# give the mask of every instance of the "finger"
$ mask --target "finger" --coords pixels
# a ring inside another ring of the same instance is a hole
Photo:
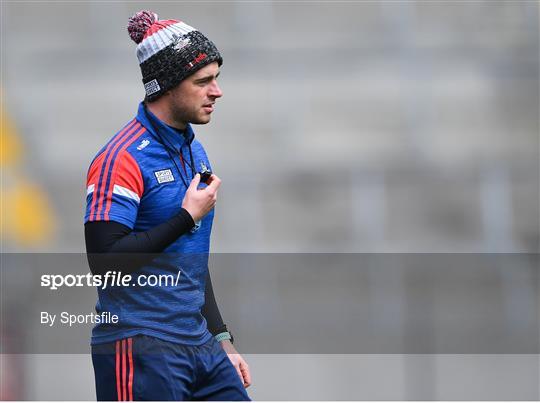
[[[221,181],[217,175],[213,174],[212,175],[210,178],[208,184],[209,182],[208,188],[211,188],[212,190],[216,190],[220,187]]]
[[[242,373],[245,386],[246,387],[250,386],[251,384],[251,376],[248,365],[244,362],[240,362],[240,369]]]
[[[217,178],[218,178],[217,175],[212,173],[208,179],[207,179],[206,183],[209,184]]]
[[[197,189],[200,182],[201,177],[199,173],[197,173],[191,182],[189,186],[188,190],[195,190]]]
[[[217,175],[213,174],[212,174],[208,180],[207,183],[209,185],[219,186],[219,185],[221,181],[219,177]]]
[[[236,363],[235,368],[239,377],[243,384],[244,383],[245,383],[243,375],[240,369],[238,363],[237,365]]]

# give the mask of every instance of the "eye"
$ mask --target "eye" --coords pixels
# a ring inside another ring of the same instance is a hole
[[[205,79],[203,80],[197,81],[196,84],[202,87],[210,83],[210,80],[209,79]]]

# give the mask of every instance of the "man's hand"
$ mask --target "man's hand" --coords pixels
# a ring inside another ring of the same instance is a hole
[[[192,217],[194,222],[200,221],[204,216],[210,212],[215,205],[217,200],[217,192],[222,181],[214,174],[211,175],[208,181],[208,185],[204,188],[200,189],[198,187],[200,183],[200,174],[197,173],[187,189],[185,196],[182,202],[182,207],[189,212]]]
[[[248,364],[237,351],[233,345],[229,340],[225,340],[220,342],[221,345],[225,352],[227,353],[228,357],[235,368],[239,376],[242,381],[245,388],[249,387],[251,384],[251,377]]]

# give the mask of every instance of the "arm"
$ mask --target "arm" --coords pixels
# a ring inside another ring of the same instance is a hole
[[[214,207],[220,182],[216,175],[212,175],[210,185],[203,189],[198,189],[201,175],[197,174],[187,190],[182,203],[182,208],[179,213],[168,220],[144,232],[133,232],[129,226],[113,221],[103,220],[87,221],[85,225],[85,232],[86,246],[90,268],[94,274],[104,274],[108,267],[117,267],[125,273],[134,272],[152,260],[153,256],[148,254],[161,252],[178,238],[186,233],[194,226],[194,222],[200,220]]]
[[[223,321],[214,295],[213,288],[209,271],[208,272],[206,277],[205,296],[205,303],[201,311],[207,322],[208,330],[215,336],[223,332],[227,332],[227,328]]]
[[[167,221],[148,230],[143,232],[134,232],[127,226],[114,221],[99,221],[87,222],[85,225],[85,236],[87,253],[158,253],[162,251],[179,237],[189,231],[195,225],[191,216],[184,208],[179,213]]]
[[[215,203],[215,194],[211,194],[209,205],[207,196],[198,194],[199,174],[191,183],[182,204],[183,207],[179,213],[167,221],[143,232],[134,232],[126,225],[113,221],[94,221],[85,223],[85,238],[89,264],[93,274],[105,274],[108,268],[113,267],[119,268],[123,273],[133,273],[151,261],[154,256],[150,254],[160,253],[178,238],[192,229],[194,225],[193,215],[199,219],[209,211]],[[207,321],[209,331],[215,336],[220,333],[227,332],[227,328],[223,321],[216,302],[209,271],[206,278],[205,295],[205,303],[201,311]],[[215,174],[212,181],[216,192],[220,182]],[[130,255],[136,255],[130,260]],[[187,209],[192,210],[191,214]]]
[[[183,208],[179,213],[167,221],[143,232],[134,232],[127,226],[114,221],[102,221],[86,222],[85,227],[85,238],[89,264],[93,274],[104,274],[111,267],[118,267],[124,273],[132,273],[151,261],[154,256],[148,255],[161,252],[179,237],[188,232],[195,225],[190,214]]]
[[[143,254],[160,253],[176,239],[190,230],[194,224],[190,214],[183,208],[180,213],[169,220],[147,231],[141,232],[133,232],[128,226],[112,221],[89,222],[85,224],[85,235],[88,257],[92,273],[103,275],[111,265],[111,259],[107,259],[107,254],[136,254],[135,259],[129,259],[129,255],[125,255],[120,259],[111,258],[115,260],[113,267],[120,267],[123,273],[131,273],[137,270],[149,262],[153,256],[149,255],[147,260]],[[227,332],[227,328],[223,321],[216,302],[209,271],[206,278],[205,297],[205,303],[202,309],[202,313],[208,324],[208,328],[213,336],[223,332]]]
[[[206,280],[205,301],[202,311],[203,315],[207,321],[209,331],[215,336],[223,332],[227,332],[227,326],[224,324],[216,302],[209,272],[208,272]],[[248,364],[238,352],[232,343],[232,340],[223,340],[220,343],[237,372],[245,387],[248,388],[251,384],[251,377]]]

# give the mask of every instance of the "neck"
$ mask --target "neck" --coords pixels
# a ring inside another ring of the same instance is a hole
[[[151,103],[145,103],[148,110],[152,112],[157,118],[169,126],[182,131],[186,129],[186,123],[177,121],[173,118],[168,107],[163,97]]]

